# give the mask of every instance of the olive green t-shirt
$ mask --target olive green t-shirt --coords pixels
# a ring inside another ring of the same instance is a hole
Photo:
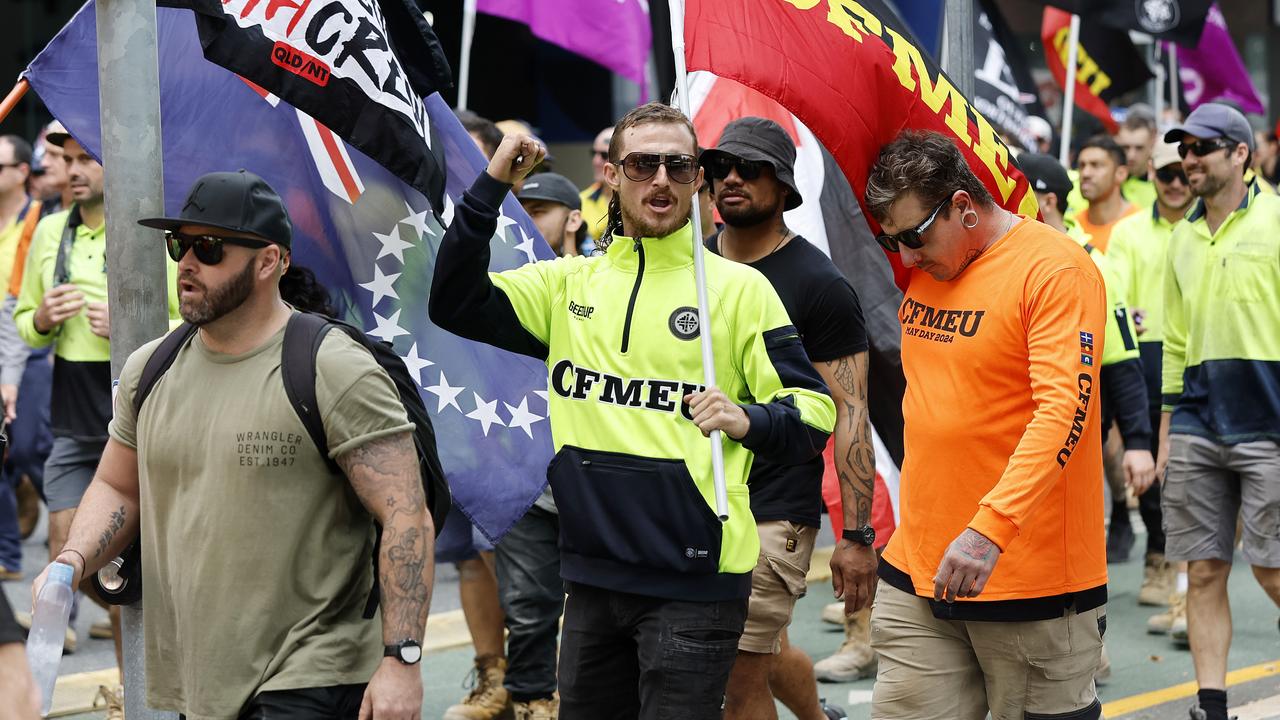
[[[138,451],[144,586],[143,595],[148,706],[185,713],[192,720],[232,718],[260,691],[367,682],[382,658],[381,620],[361,618],[372,582],[373,522],[344,476],[329,469],[287,399],[280,373],[283,330],[259,348],[236,357],[210,351],[196,334],[153,388],[136,419],[131,405],[143,366],[160,341],[149,342],[130,357],[123,370],[109,431],[112,438]],[[317,399],[333,458],[380,437],[413,430],[391,381],[366,350],[341,331],[330,331],[322,344],[317,363]]]

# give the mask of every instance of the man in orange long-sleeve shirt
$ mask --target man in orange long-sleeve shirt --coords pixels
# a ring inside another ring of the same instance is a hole
[[[1107,311],[1103,281],[1094,263],[1077,243],[1042,223],[1002,210],[970,170],[956,146],[941,134],[908,131],[882,150],[867,182],[866,205],[882,227],[881,244],[900,255],[911,274],[899,315],[903,331],[905,454],[900,493],[900,524],[884,553],[872,624],[872,644],[880,658],[872,718],[943,718],[1011,720],[1040,715],[1096,720],[1102,713],[1092,678],[1100,660],[1105,622],[1106,584],[1097,383]]]

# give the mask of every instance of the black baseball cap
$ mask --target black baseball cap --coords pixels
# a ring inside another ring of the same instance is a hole
[[[1164,136],[1165,142],[1178,143],[1188,134],[1205,140],[1221,137],[1246,145],[1251,153],[1255,150],[1254,133],[1246,118],[1239,110],[1223,103],[1209,102],[1194,109],[1182,124],[1168,131]]]
[[[147,218],[137,221],[140,225],[165,230],[174,230],[184,225],[202,225],[257,236],[287,248],[291,247],[292,225],[282,199],[260,176],[243,169],[233,172],[216,172],[207,174],[195,180],[178,218]]]
[[[783,209],[792,210],[803,202],[794,179],[794,165],[797,155],[795,146],[787,132],[777,123],[765,118],[750,116],[737,119],[725,126],[717,147],[701,151],[700,163],[704,165],[712,158],[721,155],[733,156],[744,160],[770,163],[777,179],[791,190]]]
[[[581,210],[581,197],[575,185],[568,179],[560,174],[549,172],[545,172],[528,176],[520,190],[516,194],[517,199],[521,201],[532,200],[549,201],[564,205],[573,210]]]
[[[1016,163],[1026,178],[1034,191],[1043,193],[1051,191],[1063,199],[1072,190],[1073,184],[1067,172],[1055,158],[1047,154],[1023,152],[1016,159]]]

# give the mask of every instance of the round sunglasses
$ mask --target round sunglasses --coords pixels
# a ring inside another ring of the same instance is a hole
[[[880,245],[888,251],[895,253],[900,252],[900,245],[910,249],[917,250],[923,247],[922,235],[930,228],[940,211],[952,201],[953,192],[945,198],[919,226],[903,230],[897,234],[891,235],[880,233],[876,238]]]
[[[698,168],[697,159],[691,155],[634,152],[627,155],[617,164],[627,178],[635,182],[643,182],[651,179],[657,174],[659,167],[665,166],[670,180],[682,184],[690,184],[696,179]]]
[[[216,265],[221,262],[224,256],[224,244],[255,249],[266,247],[270,242],[243,238],[223,237],[205,234],[193,235],[170,230],[165,232],[166,247],[169,255],[173,261],[178,262],[184,257],[188,250],[193,250],[196,258],[203,265]]]

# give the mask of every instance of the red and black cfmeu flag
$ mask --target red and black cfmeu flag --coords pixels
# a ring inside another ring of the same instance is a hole
[[[444,160],[438,142],[433,142],[430,121],[421,98],[452,85],[451,72],[440,44],[413,0],[158,0],[159,5],[193,10],[205,58],[239,75],[314,118],[424,195],[438,213],[443,208]]]
[[[720,0],[688,0],[686,7],[686,60],[690,70],[707,70],[750,87],[773,99],[798,117],[832,153],[864,208],[867,178],[881,148],[905,129],[932,130],[948,135],[962,151],[971,168],[1001,207],[1036,218],[1038,211],[1034,195],[991,123],[968,102],[881,0],[842,1],[784,0],[739,3]],[[874,233],[879,231],[878,223],[867,217]]]
[[[1109,103],[1114,98],[1142,86],[1153,77],[1141,52],[1135,47],[1126,30],[1114,29],[1091,22],[1081,22],[1078,41],[1075,104],[1099,119],[1110,133],[1115,133],[1118,127],[1109,110]],[[1069,30],[1071,14],[1061,9],[1045,7],[1041,34],[1046,56],[1046,63],[1060,87],[1066,87],[1065,69],[1069,55]]]

